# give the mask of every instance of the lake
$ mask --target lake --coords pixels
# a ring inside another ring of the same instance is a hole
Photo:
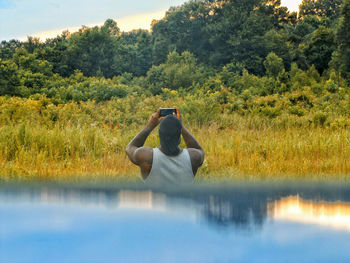
[[[149,189],[139,185],[123,185],[110,183],[105,185],[71,185],[39,184],[26,186],[13,184],[0,186],[0,262],[155,262],[350,262],[350,187],[346,184],[288,183],[284,184],[199,184],[188,188],[174,189]]]

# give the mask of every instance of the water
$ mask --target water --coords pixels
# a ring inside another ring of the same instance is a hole
[[[331,185],[265,185],[207,186],[196,186],[192,188],[177,190],[144,189],[137,186],[57,186],[53,185],[24,187],[16,186],[0,186],[0,262],[245,262],[350,262],[350,190],[349,186]]]

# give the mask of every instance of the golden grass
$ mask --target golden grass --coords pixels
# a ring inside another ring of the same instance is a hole
[[[249,180],[300,179],[346,179],[350,172],[350,131],[346,129],[315,128],[294,128],[278,129],[271,127],[253,128],[233,122],[229,127],[224,129],[214,124],[208,127],[194,127],[190,129],[206,151],[206,160],[199,172],[198,179],[245,179]],[[140,180],[138,168],[129,161],[124,152],[125,147],[128,143],[139,130],[133,129],[125,130],[107,126],[56,126],[49,128],[39,125],[20,124],[0,126],[0,169],[1,179],[6,181],[14,179],[25,180],[37,179],[54,180],[92,180],[125,178],[133,180]],[[157,133],[155,130],[147,141],[148,146],[155,147],[158,143]]]
[[[291,128],[293,129],[279,130],[268,129],[264,130],[235,130],[231,129],[220,131],[213,129],[209,129],[199,136],[202,140],[207,153],[207,163],[206,172],[212,176],[216,177],[227,176],[239,178],[246,177],[254,180],[264,178],[272,179],[277,178],[296,178],[305,179],[312,178],[320,179],[325,178],[329,179],[350,176],[350,132],[347,130],[333,130],[321,128]]]

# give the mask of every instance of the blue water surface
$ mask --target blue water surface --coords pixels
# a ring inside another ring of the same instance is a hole
[[[350,262],[350,230],[347,225],[350,215],[349,191],[345,188],[322,187],[309,189],[296,187],[265,187],[238,186],[212,189],[207,187],[200,187],[178,191],[164,191],[134,188],[98,188],[50,186],[20,187],[0,187],[0,262]]]

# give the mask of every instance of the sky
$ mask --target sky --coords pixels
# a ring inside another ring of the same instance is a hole
[[[43,40],[57,36],[63,31],[68,29],[71,32],[77,31],[82,25],[89,26],[102,25],[106,19],[111,18],[115,20],[122,31],[127,31],[140,28],[149,29],[153,19],[161,19],[167,10],[172,6],[177,6],[183,4],[187,0],[130,0],[126,1],[116,0],[18,0],[0,0],[0,41],[13,39],[26,40],[27,36],[34,36],[39,37]],[[293,11],[297,11],[300,0],[282,0],[282,5],[286,6]]]

